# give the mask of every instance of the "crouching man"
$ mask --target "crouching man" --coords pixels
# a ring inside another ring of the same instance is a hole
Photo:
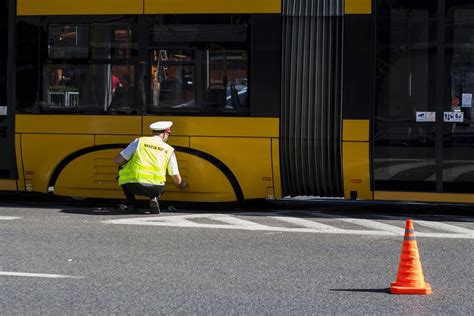
[[[153,214],[160,214],[160,209],[158,201],[164,189],[166,178],[166,170],[172,178],[177,188],[183,189],[188,185],[181,177],[179,172],[177,160],[174,152],[174,148],[166,143],[171,132],[171,126],[174,124],[170,121],[160,121],[149,125],[154,135],[146,137],[141,137],[136,139],[117,155],[114,161],[120,167],[118,180],[124,192],[127,202],[127,206],[130,213],[134,213],[137,211],[135,195],[146,196],[150,198],[150,212]]]

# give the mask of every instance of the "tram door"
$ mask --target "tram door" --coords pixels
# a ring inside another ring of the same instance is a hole
[[[474,79],[474,2],[467,0],[445,0],[445,25],[444,87],[444,97],[442,109],[443,113],[443,122],[438,122],[442,125],[441,166],[442,188],[444,192],[469,193],[474,192],[474,118],[473,113]]]
[[[421,1],[403,0],[387,1],[383,0],[376,3],[377,26],[376,47],[376,77],[373,149],[373,185],[375,190],[429,192],[474,193],[474,118],[472,114],[474,90],[474,2],[467,0],[425,0]]]
[[[14,70],[13,56],[14,52],[12,43],[13,41],[12,31],[14,14],[15,0],[8,0],[6,1],[0,1],[0,92],[0,179],[16,179],[16,168],[14,150],[14,141],[13,122],[14,118],[13,105],[13,91],[14,79],[10,76]]]

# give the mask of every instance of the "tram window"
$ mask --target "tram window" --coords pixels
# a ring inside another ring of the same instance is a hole
[[[238,113],[247,112],[247,67],[247,51],[231,50],[210,50],[206,49],[198,50],[154,50],[152,58],[154,62],[151,71],[152,82],[150,95],[152,100],[151,111],[165,110],[170,111],[217,112]]]
[[[89,58],[89,27],[86,25],[50,25],[48,28],[48,54],[49,58]]]
[[[51,64],[53,65],[46,65],[43,70],[43,93],[40,108],[44,111],[62,111],[124,113],[133,113],[135,83],[133,78],[135,71],[134,66],[128,65],[95,64],[85,65],[65,64],[59,65]]]
[[[247,30],[245,24],[182,24],[172,25],[166,24],[164,25],[153,25],[151,31],[151,41],[154,42],[180,43],[217,42],[245,42],[247,38]]]
[[[128,59],[132,56],[138,56],[137,45],[132,42],[131,33],[131,28],[129,24],[119,24],[115,25],[105,24],[92,24],[91,29],[91,58],[96,59],[106,58],[123,59]]]
[[[0,109],[4,110],[7,106],[7,73],[8,51],[8,9],[7,7],[2,9],[2,13],[0,13],[1,18],[0,23],[0,37],[2,40],[2,46],[0,50]],[[7,128],[6,124],[7,120],[7,116],[1,115],[0,118],[0,139],[7,135]]]
[[[17,17],[17,44],[16,77],[16,111],[20,113],[37,113],[38,109],[36,103],[38,97],[39,75],[39,62],[38,64],[40,34],[39,23],[39,18],[33,17]]]
[[[63,112],[129,114],[133,114],[138,112],[135,84],[136,73],[134,64],[127,61],[137,55],[137,43],[132,36],[132,24],[123,22],[111,23],[109,19],[105,22],[96,21],[91,23],[77,24],[49,24],[45,29],[47,33],[47,53],[46,58],[42,60],[40,80],[40,91],[37,103],[40,112]]]
[[[48,25],[48,57],[51,59],[85,59],[89,58],[96,59],[129,59],[133,53],[135,57],[137,54],[136,44],[132,46],[131,31],[130,24],[113,24],[94,23],[90,25]]]
[[[152,79],[149,96],[149,111],[154,112],[194,112],[240,114],[249,112],[247,99],[248,89],[248,47],[247,38],[248,18],[244,17],[238,19],[229,15],[218,15],[202,19],[206,16],[158,16],[153,18],[149,28],[149,38],[152,46],[151,55],[152,65],[150,73]]]
[[[240,50],[223,50],[219,51],[210,51],[209,54],[209,80],[208,93],[214,87],[225,90],[225,109],[230,110],[239,111],[243,110],[247,103],[248,79],[248,71],[247,67],[248,61],[247,52]]]
[[[6,106],[7,102],[7,92],[6,94],[7,86],[7,75],[8,47],[8,15],[7,17],[8,10],[5,10],[5,13],[2,13],[1,17],[0,26],[0,37],[3,43],[2,47],[0,51],[0,107]]]
[[[195,83],[195,70],[193,50],[153,50],[153,60],[155,61],[152,67],[152,100],[154,108],[182,108],[184,107],[191,108],[195,107],[195,91],[193,83]]]

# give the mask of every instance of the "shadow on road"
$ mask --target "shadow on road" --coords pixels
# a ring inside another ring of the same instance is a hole
[[[352,292],[360,292],[377,293],[385,293],[390,294],[390,289],[388,288],[385,288],[381,289],[329,289],[332,291]]]
[[[79,208],[75,207],[67,207],[69,208],[65,208],[60,211],[62,213],[70,214],[91,215],[98,215],[102,216],[109,215],[125,215],[130,214],[125,210],[120,209],[122,208],[116,207],[95,207],[89,208],[83,207]]]
[[[310,199],[302,200],[285,198],[281,200],[248,200],[240,202],[196,202],[160,201],[161,212],[202,213],[231,213],[260,212],[265,213],[280,212],[289,213],[301,217],[318,217],[317,213],[309,216],[307,212],[325,212],[343,216],[348,214],[362,218],[371,219],[374,214],[392,214],[410,217],[440,215],[455,215],[474,216],[473,204],[457,204],[425,203],[388,201],[387,202],[334,199]],[[80,199],[35,193],[29,193],[17,194],[0,192],[0,206],[20,206],[47,208],[62,208],[64,213],[71,213],[91,215],[121,215],[128,213],[119,207],[125,201],[118,199],[104,199],[94,198]],[[148,201],[138,200],[138,208],[144,210],[149,208]]]
[[[111,215],[149,215],[150,213],[148,201],[139,200],[136,204],[137,208],[137,212],[129,212],[125,205],[118,200],[112,200],[106,201],[94,200],[90,200],[78,201],[63,208],[60,212],[70,214],[93,215],[98,215],[102,216]],[[166,213],[186,212],[189,213],[199,213],[200,208],[188,203],[178,203],[166,201],[160,201],[159,203],[161,211],[161,214]],[[208,208],[201,208],[202,212],[210,213]]]

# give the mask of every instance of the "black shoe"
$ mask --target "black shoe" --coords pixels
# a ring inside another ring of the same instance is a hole
[[[156,197],[150,200],[150,213],[153,214],[160,214],[160,209],[159,205],[158,200]]]
[[[128,213],[132,214],[136,214],[137,213],[137,209],[135,205],[128,205],[127,208]]]

